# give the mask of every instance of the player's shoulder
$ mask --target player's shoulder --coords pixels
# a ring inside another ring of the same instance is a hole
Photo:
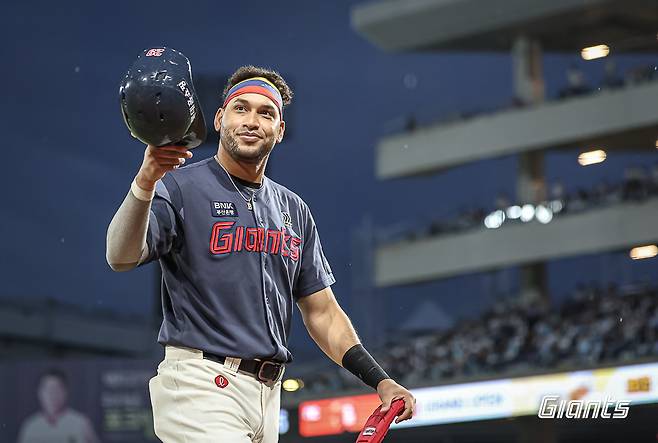
[[[169,171],[156,185],[156,191],[166,189],[168,194],[179,192],[184,188],[191,185],[197,185],[204,180],[204,176],[208,175],[207,179],[212,179],[212,174],[210,173],[209,162],[214,161],[212,157]]]
[[[308,210],[308,206],[301,196],[291,190],[285,186],[267,177],[268,185],[274,193],[279,195],[282,198],[286,200],[295,202],[300,209]]]
[[[178,181],[186,179],[197,176],[200,174],[206,174],[209,170],[209,162],[215,161],[213,156],[205,159],[192,163],[186,165],[182,167],[175,169],[171,171],[167,174]]]

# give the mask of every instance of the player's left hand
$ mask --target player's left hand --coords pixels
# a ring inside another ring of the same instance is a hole
[[[412,418],[414,413],[416,400],[412,394],[405,388],[389,378],[381,381],[377,386],[377,391],[383,404],[381,411],[383,412],[387,411],[390,407],[392,401],[396,399],[403,399],[405,403],[405,409],[395,420],[396,424],[408,419]]]

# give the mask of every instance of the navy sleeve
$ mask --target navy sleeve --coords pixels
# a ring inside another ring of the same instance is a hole
[[[302,205],[302,215],[304,218],[304,235],[301,256],[301,269],[294,288],[293,293],[295,300],[312,294],[325,288],[330,286],[336,282],[328,262],[323,252],[317,228],[311,213],[307,206]]]
[[[165,175],[164,178],[156,183],[155,195],[150,209],[149,222],[146,239],[149,253],[147,259],[139,264],[142,265],[158,259],[174,251],[178,250],[182,243],[183,235],[182,218],[183,210],[181,193],[178,185],[171,175]]]

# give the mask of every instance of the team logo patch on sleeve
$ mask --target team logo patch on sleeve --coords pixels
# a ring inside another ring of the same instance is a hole
[[[233,202],[211,201],[211,212],[213,217],[238,217],[238,212]]]
[[[283,212],[280,214],[282,214],[284,225],[289,228],[292,228],[292,219],[289,213],[287,212]]]

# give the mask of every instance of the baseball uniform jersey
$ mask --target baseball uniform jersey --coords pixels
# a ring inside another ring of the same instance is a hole
[[[283,186],[264,176],[261,187],[255,189],[230,177],[213,157],[167,173],[157,184],[155,197],[152,203],[147,235],[148,257],[141,265],[159,259],[163,275],[161,292],[163,311],[163,320],[158,340],[161,344],[193,348],[217,355],[251,359],[267,359],[283,363],[292,362],[292,356],[287,347],[294,301],[332,285],[336,281],[324,255],[315,223],[308,207],[300,197]],[[246,203],[253,193],[253,207]]]

